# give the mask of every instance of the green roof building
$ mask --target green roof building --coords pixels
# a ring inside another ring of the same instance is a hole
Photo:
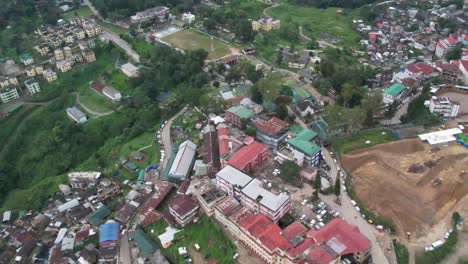
[[[138,248],[140,252],[143,256],[148,256],[154,253],[158,248],[157,244],[142,230],[138,227],[133,234],[133,238],[134,238],[137,244]]]
[[[111,214],[111,211],[104,205],[103,205],[87,216],[86,217],[87,220],[94,226],[98,226],[105,223],[105,218]]]
[[[34,61],[34,60],[32,56],[28,53],[24,53],[19,56],[20,57],[20,61],[25,65],[29,65],[35,62]]]
[[[316,138],[318,134],[310,129],[304,129],[295,135],[296,136],[288,141],[288,147],[292,150],[294,158],[299,165],[303,165],[304,164],[316,166],[319,164],[321,157],[321,148],[311,141]]]
[[[390,95],[394,97],[396,97],[403,92],[406,88],[405,86],[399,83],[396,83],[385,89],[384,94]]]
[[[242,105],[238,105],[240,106],[236,106],[229,108],[226,112],[226,118],[225,116],[226,121],[231,123],[236,126],[240,128],[242,125],[242,120],[247,120],[251,118],[254,114],[253,111]]]

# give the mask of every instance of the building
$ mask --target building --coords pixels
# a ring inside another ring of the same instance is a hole
[[[183,195],[179,195],[181,196],[176,197],[173,202],[169,206],[169,210],[170,214],[174,217],[174,219],[180,226],[184,227],[188,224],[192,222],[196,215],[199,208],[199,206],[195,200],[189,196]]]
[[[187,13],[183,13],[182,16],[181,20],[186,23],[189,24],[191,24],[195,19],[195,15],[194,15],[189,12]]]
[[[225,120],[235,126],[239,128],[246,124],[246,123],[254,114],[251,110],[244,106],[240,105],[238,106],[232,107],[230,108],[226,111]]]
[[[158,248],[156,244],[141,228],[137,228],[133,234],[133,237],[136,243],[139,250],[140,255],[147,257],[151,256]]]
[[[321,158],[321,148],[312,142],[317,137],[317,133],[311,130],[307,129],[303,129],[293,137],[287,141],[288,148],[292,151],[293,157],[296,163],[301,166],[305,164],[306,165],[318,166],[320,162]]]
[[[131,63],[127,63],[121,66],[121,68],[122,72],[127,76],[132,78],[133,77],[137,77],[138,75],[138,68],[132,64]]]
[[[20,61],[26,66],[34,63],[34,60],[32,56],[28,53],[24,53],[19,56],[20,57]]]
[[[111,211],[104,205],[102,205],[95,209],[95,211],[90,214],[86,216],[86,220],[91,224],[94,226],[99,226],[105,223],[105,218],[109,216],[111,213]]]
[[[252,30],[255,31],[263,30],[265,31],[276,30],[280,28],[280,20],[274,19],[270,17],[268,18],[263,18],[257,21],[256,20],[252,20]]]
[[[456,135],[463,134],[462,130],[458,128],[450,128],[452,129],[447,129],[445,130],[432,132],[418,135],[421,141],[426,141],[431,145],[444,145],[451,142],[455,142],[457,140]]]
[[[39,84],[35,79],[31,78],[28,78],[24,83],[28,91],[31,95],[33,95],[40,92],[41,90]]]
[[[187,140],[180,145],[177,153],[170,169],[168,175],[169,180],[179,182],[188,179],[194,164],[196,156],[196,150],[197,146],[189,140]]]
[[[0,101],[3,103],[7,103],[11,101],[12,100],[19,98],[19,95],[17,87],[13,85],[8,85],[8,86],[1,88],[0,89]]]
[[[36,72],[34,66],[29,66],[25,68],[25,70],[26,76],[31,77],[32,77],[36,76]]]
[[[267,148],[262,144],[255,141],[249,145],[243,147],[233,154],[229,160],[228,164],[238,169],[247,173],[251,172],[256,168],[262,165],[264,161],[268,158]]]
[[[411,76],[418,77],[430,77],[435,71],[435,69],[431,66],[423,62],[416,62],[418,63],[413,63],[408,65],[405,70],[406,73]]]
[[[262,214],[268,217],[271,221],[276,222],[291,210],[291,200],[289,196],[283,193],[280,193],[277,195],[267,190],[262,187],[263,183],[256,179],[252,179],[241,191],[241,204],[246,207],[251,211],[256,214]]]
[[[197,199],[200,206],[203,210],[208,216],[212,216],[214,213],[214,207],[217,202],[222,199],[226,196],[223,192],[217,189],[212,183],[210,178],[205,177],[194,183],[190,187],[188,192],[191,192]]]
[[[289,130],[289,124],[286,122],[275,117],[269,119],[265,119],[260,117],[252,121],[251,125],[256,128],[256,138],[265,144],[277,149],[281,143],[286,137]]]
[[[49,52],[49,47],[46,45],[38,45],[40,46],[35,46],[34,49],[42,56],[46,56]]]
[[[242,99],[239,104],[246,107],[251,110],[256,114],[261,114],[259,113],[263,112],[263,106],[252,101],[250,98],[246,97],[247,98]]]
[[[383,101],[385,105],[389,105],[396,101],[401,101],[408,91],[404,85],[399,83],[395,83],[383,91]]]
[[[65,59],[63,50],[61,49],[58,49],[54,50],[54,56],[56,61],[64,60]]]
[[[120,239],[120,227],[118,223],[113,221],[108,221],[107,223],[100,225],[99,230],[99,243],[101,247],[103,247],[116,246],[118,243]]]
[[[88,63],[96,61],[96,59],[94,51],[90,50],[86,50],[82,51],[82,53],[83,58],[88,62]]]
[[[449,118],[456,117],[458,114],[460,108],[460,104],[458,102],[452,101],[447,97],[442,97],[432,96],[432,97],[429,102],[429,109],[431,113],[439,114],[445,118]]]
[[[58,60],[60,61],[56,61],[56,65],[57,69],[58,69],[63,73],[70,71],[72,68],[72,63],[68,60]]]
[[[138,12],[134,15],[130,17],[131,22],[134,23],[139,23],[148,20],[157,18],[160,20],[165,20],[167,15],[169,14],[170,9],[167,7],[161,6],[157,6],[159,7],[156,7],[139,12]]]
[[[291,201],[289,196],[283,193],[275,194],[263,188],[261,181],[254,179],[238,170],[230,166],[225,166],[216,176],[216,187],[228,195],[238,199],[243,206],[252,212],[264,214],[273,221],[276,222],[288,212],[291,210]]]
[[[52,70],[50,69],[46,69],[45,71],[44,69],[43,76],[49,83],[54,81],[58,78],[56,73]]]
[[[95,187],[101,175],[101,172],[73,172],[68,174],[68,178],[69,184],[73,189],[85,189],[91,187]]]
[[[459,65],[445,63],[438,61],[436,63],[436,69],[439,71],[440,75],[440,80],[444,82],[445,83],[455,83],[459,82],[462,78],[462,73],[460,69],[459,70]]]
[[[468,85],[468,60],[460,60],[459,66],[459,70],[460,70],[462,76],[463,82],[466,85]]]
[[[72,119],[78,123],[81,123],[86,121],[87,120],[86,116],[81,110],[74,106],[66,109],[67,115]]]
[[[452,35],[444,39],[439,40],[436,45],[435,54],[438,58],[441,58],[445,56],[449,51],[453,50],[456,46],[457,42],[456,37],[455,39]]]
[[[118,102],[120,101],[122,97],[121,93],[117,90],[109,86],[105,86],[102,90],[102,94],[104,95],[113,102]]]
[[[205,128],[203,134],[203,163],[209,166],[209,175],[213,175],[218,172],[221,168],[221,164],[220,157],[218,137],[216,129],[213,124],[208,124]]]

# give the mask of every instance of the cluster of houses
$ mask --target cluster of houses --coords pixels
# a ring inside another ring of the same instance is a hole
[[[11,101],[20,97],[25,91],[30,95],[34,95],[40,92],[41,90],[39,83],[32,77],[27,76],[23,78],[21,75],[21,71],[17,71],[13,73],[4,75],[0,77],[0,103],[7,103]],[[17,68],[16,64],[12,61],[8,61],[4,63],[5,67],[3,68]],[[33,60],[29,54],[22,54],[20,57],[21,60],[28,58],[28,60]],[[18,79],[20,79],[23,85],[21,87]],[[42,65],[38,68],[42,71]]]
[[[254,31],[265,31],[278,30],[280,27],[280,20],[272,18],[273,17],[268,17],[266,18],[262,18],[258,20],[252,20],[251,23],[253,32]]]
[[[369,88],[383,88],[385,105],[389,105],[395,102],[400,103],[406,101],[410,95],[415,94],[421,83],[432,78],[438,78],[448,89],[468,89],[468,32],[463,30],[468,20],[462,10],[457,10],[455,5],[444,6],[437,3],[426,10],[411,7],[405,8],[396,7],[392,4],[378,15],[376,25],[369,25],[360,20],[353,20],[353,26],[363,37],[361,43],[365,48],[369,57],[362,57],[360,52],[356,51],[354,53],[362,63],[381,69],[375,77],[369,81]],[[459,114],[459,106],[455,98],[444,98],[440,101],[437,97],[442,95],[436,94],[434,98],[426,103],[430,111],[441,115],[446,118],[455,117]],[[450,20],[459,28],[452,34],[447,28],[443,28],[444,20]],[[461,49],[461,58],[453,60],[446,60],[447,55],[456,49]],[[395,72],[395,68],[401,69]]]

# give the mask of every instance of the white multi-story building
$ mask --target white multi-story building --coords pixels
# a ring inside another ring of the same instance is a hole
[[[19,94],[16,86],[12,85],[10,85],[0,89],[0,100],[2,103],[6,103],[17,98],[19,98]]]
[[[433,96],[429,102],[429,109],[431,113],[435,113],[441,115],[446,118],[456,117],[458,114],[460,106],[460,104],[456,102],[452,101],[447,97],[441,97]]]
[[[195,19],[195,15],[194,15],[189,12],[187,13],[183,13],[182,16],[182,21],[184,21],[186,23],[191,24]]]
[[[31,95],[33,95],[40,92],[41,90],[39,84],[35,79],[31,78],[29,79],[27,79],[24,83],[28,91]]]
[[[156,7],[139,12],[138,12],[133,16],[129,17],[132,23],[137,23],[156,18],[163,20],[169,12],[171,10],[167,7],[161,6],[157,6],[159,7]]]
[[[460,73],[461,71],[463,81],[465,85],[468,85],[468,60],[460,60],[459,67]]]
[[[396,101],[400,101],[406,95],[408,91],[405,86],[399,83],[395,83],[383,91],[383,101],[385,105],[389,105]]]

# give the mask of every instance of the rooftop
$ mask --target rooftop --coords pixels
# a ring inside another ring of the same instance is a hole
[[[115,222],[109,222],[100,226],[99,243],[105,242],[108,241],[117,241],[119,236],[119,224]]]
[[[76,106],[70,107],[65,110],[71,115],[77,119],[79,119],[83,117],[86,117],[86,115],[79,109]]]
[[[228,164],[238,169],[243,170],[247,164],[257,157],[259,155],[267,150],[267,148],[262,144],[258,142],[254,141],[252,144],[243,147],[239,150],[230,158]]]
[[[134,238],[137,244],[138,248],[140,252],[143,256],[148,256],[155,252],[158,248],[155,242],[150,238],[147,235],[144,231],[139,228],[138,227],[133,234],[133,238]]]
[[[405,86],[399,83],[394,83],[394,84],[389,87],[390,88],[385,89],[384,93],[393,96],[391,97],[395,97],[397,96],[405,90],[406,88]]]
[[[238,208],[240,205],[239,201],[237,201],[234,197],[230,196],[227,196],[223,198],[223,199],[216,203],[215,208],[222,212],[225,215],[230,215],[232,212],[233,214],[234,209]]]
[[[122,68],[122,70],[124,70],[128,72],[134,72],[138,71],[138,68],[134,65],[130,63],[127,63],[121,66]]]
[[[295,137],[289,140],[288,141],[289,144],[309,155],[312,155],[320,151],[320,147],[310,141],[313,139],[318,135],[317,133],[309,129],[304,129],[298,133]]]
[[[276,117],[273,117],[272,119],[266,120],[259,118],[255,119],[252,123],[256,128],[264,133],[271,135],[276,135],[281,132],[285,130],[289,125],[288,123]]]
[[[169,171],[169,176],[182,176],[184,179],[189,173],[191,168],[192,162],[196,155],[196,150],[197,146],[189,140],[187,140],[180,145],[176,156]]]
[[[249,184],[242,189],[242,193],[243,193],[250,198],[257,201],[257,202],[273,211],[277,210],[284,204],[289,201],[289,196],[283,193],[277,195],[267,190],[262,187],[262,182],[254,178]]]
[[[238,105],[240,106],[235,106],[228,109],[227,112],[229,112],[236,115],[237,116],[242,119],[247,119],[254,115],[254,114],[251,110],[246,107],[242,105]]]
[[[179,195],[181,196],[176,197],[173,202],[168,206],[180,216],[184,216],[194,209],[198,207],[198,205],[196,201],[189,196],[183,195]]]
[[[252,179],[251,177],[229,165],[225,167],[215,175],[218,175],[216,176],[228,182],[232,185],[240,186],[242,188],[248,184]]]

